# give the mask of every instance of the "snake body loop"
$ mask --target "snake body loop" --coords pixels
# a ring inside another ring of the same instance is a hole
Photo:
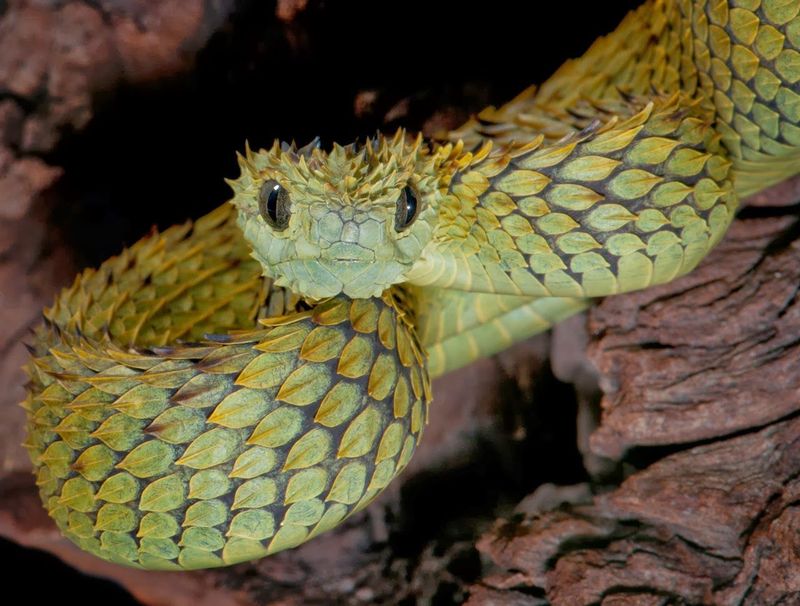
[[[800,172],[800,3],[794,0],[650,0],[538,89],[531,88],[500,109],[489,108],[460,128],[431,143],[399,134],[330,150],[277,145],[240,156],[241,175],[232,181],[233,201],[195,222],[146,237],[96,269],[83,272],[46,312],[30,350],[27,441],[43,503],[64,534],[81,547],[109,561],[150,569],[194,569],[232,564],[293,547],[334,526],[371,501],[406,466],[423,432],[431,399],[430,378],[496,352],[584,308],[592,299],[668,282],[692,269],[725,234],[740,197]]]

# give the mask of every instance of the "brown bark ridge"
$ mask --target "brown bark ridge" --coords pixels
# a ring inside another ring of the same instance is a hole
[[[539,604],[543,595],[552,605],[659,605],[674,604],[755,605],[800,604],[800,414],[800,220],[796,213],[800,177],[760,194],[733,224],[725,239],[694,272],[668,285],[603,301],[588,313],[588,359],[596,370],[602,392],[601,417],[588,442],[590,453],[619,462],[620,482],[594,485],[591,498],[565,498],[524,512],[522,519],[498,521],[477,543],[492,569],[473,589],[469,605],[502,603]]]

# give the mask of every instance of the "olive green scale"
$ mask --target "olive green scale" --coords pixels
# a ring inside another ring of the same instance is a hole
[[[262,277],[264,267],[252,257],[246,233],[264,233],[260,218],[225,205],[197,221],[148,236],[94,270],[87,270],[59,296],[35,335],[28,367],[28,446],[44,505],[67,537],[101,558],[147,569],[191,569],[233,564],[297,545],[330,528],[372,500],[406,466],[423,432],[431,399],[429,379],[503,349],[586,307],[592,299],[662,284],[690,271],[724,235],[742,197],[800,172],[800,3],[796,0],[651,0],[629,15],[614,33],[597,41],[582,58],[568,62],[538,89],[532,87],[501,108],[489,108],[433,145],[424,166],[440,171],[425,178],[447,184],[436,211],[424,210],[431,242],[399,283],[375,298],[308,301]],[[233,200],[245,206],[260,181],[259,166],[266,156],[247,154]],[[376,190],[397,179],[395,156],[373,173]],[[363,161],[349,152],[339,150],[336,163]],[[371,217],[357,227],[366,233]]]
[[[198,340],[196,344],[161,346],[155,336],[173,330],[173,338],[256,321],[260,270],[237,237],[232,208],[224,207],[194,224],[149,237],[93,272],[84,273],[47,314],[47,322],[37,331],[34,358],[28,368],[32,384],[26,406],[29,413],[28,447],[37,463],[37,482],[44,503],[64,534],[86,550],[110,561],[153,569],[194,569],[238,563],[296,545],[335,525],[371,501],[406,465],[422,433],[428,413],[429,382],[402,291],[388,292],[382,299],[332,300],[306,311],[260,319],[261,327]],[[136,351],[121,345],[137,344]]]

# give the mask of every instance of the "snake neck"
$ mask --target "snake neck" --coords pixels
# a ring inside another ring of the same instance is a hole
[[[593,121],[589,126],[555,143],[548,143],[541,133],[523,144],[485,145],[461,164],[439,209],[439,224],[429,245],[407,278],[412,284],[495,294],[584,298],[612,295],[666,282],[691,270],[723,235],[736,209],[736,198],[730,178],[731,163],[727,158],[707,105],[679,93],[645,101],[629,100],[628,115]]]
[[[233,184],[242,229],[264,271],[276,284],[315,300],[342,294],[355,298],[377,297],[389,286],[406,282],[510,294],[568,296],[620,292],[672,279],[671,272],[654,272],[642,261],[647,278],[623,287],[615,282],[621,270],[598,251],[618,250],[618,242],[659,255],[668,235],[651,242],[658,231],[667,230],[681,241],[680,261],[662,260],[661,265],[686,273],[719,238],[731,219],[737,200],[800,171],[800,5],[786,0],[706,1],[652,0],[628,16],[614,33],[596,42],[582,58],[568,62],[537,91],[530,89],[500,109],[489,108],[436,145],[399,134],[326,151],[284,149],[278,145],[241,159],[242,174]],[[539,276],[531,283],[528,269],[541,277],[568,268],[564,255],[583,254],[569,275],[543,287]],[[586,270],[605,288],[580,286]]]

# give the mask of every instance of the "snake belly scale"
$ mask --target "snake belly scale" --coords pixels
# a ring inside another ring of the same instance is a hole
[[[614,33],[597,41],[582,58],[568,62],[539,88],[530,88],[501,108],[488,108],[460,128],[429,142],[402,132],[328,150],[282,145],[241,155],[232,201],[194,222],[149,235],[94,270],[84,271],[47,311],[30,347],[27,441],[43,503],[64,534],[82,548],[102,558],[134,567],[181,570],[230,565],[293,547],[333,527],[371,501],[406,466],[424,431],[431,400],[430,378],[501,350],[586,307],[592,299],[662,284],[690,271],[724,235],[742,197],[800,172],[800,3],[795,0],[651,0],[628,16]]]

